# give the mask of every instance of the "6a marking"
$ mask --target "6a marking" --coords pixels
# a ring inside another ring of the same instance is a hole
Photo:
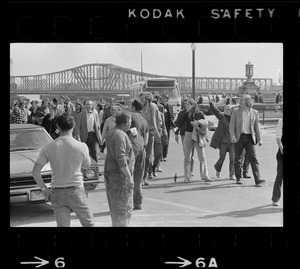
[[[216,259],[214,257],[210,258],[209,263],[208,263],[207,259],[205,263],[205,258],[201,257],[195,261],[195,266],[198,268],[209,268],[213,267],[217,268],[218,267]],[[178,267],[184,267],[189,265],[193,263],[188,260],[178,256],[178,258],[182,261],[173,261],[165,262],[165,264],[176,264],[180,266]]]

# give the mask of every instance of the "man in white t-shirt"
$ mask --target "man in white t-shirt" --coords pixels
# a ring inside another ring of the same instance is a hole
[[[84,188],[83,179],[81,168],[87,169],[90,166],[91,162],[87,145],[74,139],[72,135],[73,129],[75,125],[74,117],[66,112],[57,117],[57,125],[60,131],[60,136],[55,140],[44,146],[41,151],[33,169],[32,173],[35,180],[38,185],[44,193],[46,201],[51,201],[58,227],[70,227],[70,213],[72,209],[75,212],[83,226],[90,227],[94,226],[94,220],[93,215],[88,206],[86,193]],[[48,189],[41,176],[41,170],[49,160],[52,170],[51,189]]]

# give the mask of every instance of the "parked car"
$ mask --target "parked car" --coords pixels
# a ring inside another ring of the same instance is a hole
[[[46,144],[52,141],[51,137],[45,129],[41,126],[30,124],[10,124],[10,203],[19,202],[45,202],[44,195],[36,183],[32,175],[32,170],[41,148]],[[86,191],[94,190],[100,182],[99,177],[99,171],[98,164],[91,158],[91,165],[88,169],[83,170],[84,180],[84,184]],[[43,168],[41,172],[42,178],[48,187],[50,184],[52,175],[52,171],[49,162]]]
[[[224,112],[224,108],[230,98],[234,99],[236,104],[240,103],[239,102],[240,97],[224,97],[226,98],[221,98],[221,100],[217,103],[215,104],[218,109],[222,112]],[[207,103],[199,104],[198,106],[201,111],[206,115],[213,115],[212,111],[210,109],[209,102]]]
[[[215,115],[206,115],[205,118],[207,120],[208,124],[208,130],[211,131],[215,131],[218,125],[219,120],[218,119]]]

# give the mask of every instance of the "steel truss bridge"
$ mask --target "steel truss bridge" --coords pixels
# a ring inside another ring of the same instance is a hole
[[[46,94],[67,95],[71,93],[78,93],[85,94],[108,92],[128,92],[129,86],[133,83],[152,77],[167,77],[162,75],[143,73],[111,64],[88,64],[61,71],[45,74],[22,76],[10,76],[10,90],[11,94]],[[236,92],[247,78],[224,78],[202,77],[195,77],[195,89],[197,94],[211,92],[219,93],[226,92]],[[168,77],[176,79],[179,85],[182,94],[192,92],[192,77]],[[271,78],[258,78],[254,80],[257,86],[263,91],[272,91],[273,83]]]

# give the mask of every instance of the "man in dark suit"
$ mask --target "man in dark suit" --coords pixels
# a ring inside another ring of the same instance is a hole
[[[262,145],[262,141],[260,133],[259,124],[259,120],[258,111],[252,108],[252,100],[250,95],[244,94],[240,101],[240,108],[234,110],[231,117],[229,129],[232,143],[235,143],[235,158],[234,163],[236,179],[236,184],[242,184],[241,177],[241,162],[243,149],[245,149],[250,161],[251,166],[255,181],[255,186],[260,187],[266,181],[261,179],[259,168],[259,164],[256,155],[255,146],[258,142],[259,147]]]
[[[163,148],[163,159],[165,162],[167,157],[169,144],[170,136],[170,129],[175,127],[173,120],[174,120],[173,110],[173,106],[168,103],[169,97],[168,95],[161,95],[160,101],[161,103],[164,107],[165,123],[168,136],[168,140],[165,144]]]
[[[97,111],[93,109],[93,101],[88,99],[84,101],[85,110],[80,113],[77,118],[75,129],[75,138],[79,141],[86,143],[90,151],[92,157],[97,163],[97,156],[100,150],[99,148],[102,143],[102,140],[100,132],[99,117]]]
[[[106,101],[105,107],[104,109],[102,121],[104,125],[105,120],[108,118],[112,115],[111,112],[111,107],[113,104],[113,100],[112,98],[108,98]]]

